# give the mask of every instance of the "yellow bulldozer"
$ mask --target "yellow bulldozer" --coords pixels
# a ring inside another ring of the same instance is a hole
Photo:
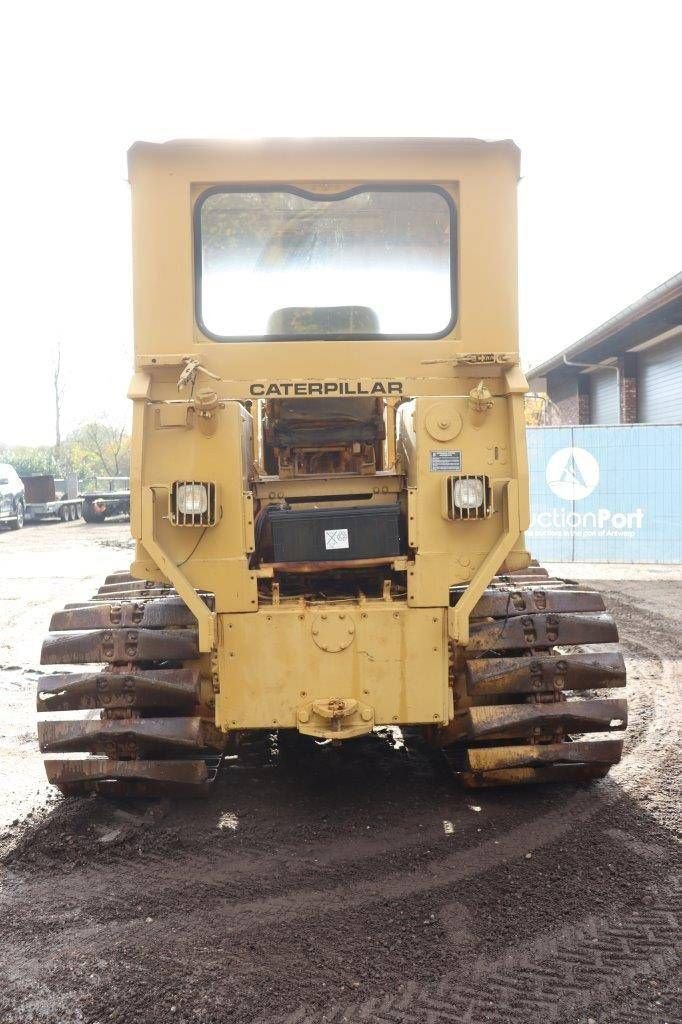
[[[130,526],[137,547],[130,570],[110,576],[91,599],[54,614],[41,661],[59,668],[38,686],[39,738],[49,779],[66,793],[209,785],[226,755],[260,734],[298,743],[348,743],[383,726],[442,752],[458,777],[470,787],[602,777],[620,757],[627,702],[588,692],[626,685],[623,657],[612,648],[618,633],[597,591],[553,577],[532,561],[523,541],[530,515],[524,415],[525,380],[518,361],[516,189],[520,155],[514,143],[440,139],[326,139],[237,142],[136,143],[128,153],[133,215],[135,363],[129,395],[133,404]]]

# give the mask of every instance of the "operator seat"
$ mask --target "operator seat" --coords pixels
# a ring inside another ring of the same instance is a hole
[[[302,336],[310,336],[324,339],[337,334],[345,335],[370,336],[379,334],[379,323],[375,311],[369,307],[360,305],[343,306],[287,307],[273,311],[268,322],[268,336],[277,336],[291,338]]]
[[[345,398],[276,399],[267,401],[265,413],[265,442],[274,447],[289,447],[357,443],[372,444],[385,438],[382,401],[378,398],[357,396]],[[376,314],[370,307],[357,305],[319,307],[288,307],[273,311],[268,324],[268,334],[289,337],[306,336],[323,338],[334,334],[377,335],[379,326]]]

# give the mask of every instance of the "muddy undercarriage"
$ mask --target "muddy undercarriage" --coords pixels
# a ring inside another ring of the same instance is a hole
[[[87,666],[86,671],[68,671],[42,677],[38,688],[39,738],[49,780],[67,793],[95,790],[122,792],[206,787],[217,777],[223,756],[248,739],[249,731],[224,732],[214,724],[215,685],[209,658],[199,653],[196,625],[191,613],[171,587],[133,579],[127,572],[110,576],[89,602],[55,613],[42,652],[42,664]],[[450,644],[450,684],[454,713],[446,726],[410,726],[404,731],[442,751],[455,775],[468,787],[585,780],[601,777],[620,759],[627,716],[627,702],[591,693],[626,685],[623,657],[606,646],[617,642],[617,630],[597,591],[550,576],[538,565],[519,572],[495,577],[475,608],[466,649]],[[452,601],[455,605],[463,589],[452,589]],[[204,593],[203,599],[210,608],[213,597]]]

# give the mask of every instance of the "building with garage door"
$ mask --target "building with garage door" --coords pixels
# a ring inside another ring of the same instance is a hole
[[[628,307],[592,332],[557,355],[532,369],[528,375],[532,391],[546,392],[556,408],[555,419],[564,424],[682,423],[682,274],[681,272]]]

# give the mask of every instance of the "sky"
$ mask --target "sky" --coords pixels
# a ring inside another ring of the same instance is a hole
[[[4,8],[0,74],[3,155],[0,160],[0,342],[2,349],[1,444],[54,444],[53,368],[58,345],[62,361],[62,433],[96,417],[124,424],[130,417],[125,395],[132,368],[130,238],[125,152],[134,140],[287,136],[465,136],[514,139],[522,150],[519,214],[520,339],[523,365],[530,367],[571,343],[682,268],[682,77],[678,63],[682,5],[678,0],[462,2],[349,0],[329,8],[318,1],[216,3],[211,0],[119,0],[115,3],[25,2]]]

